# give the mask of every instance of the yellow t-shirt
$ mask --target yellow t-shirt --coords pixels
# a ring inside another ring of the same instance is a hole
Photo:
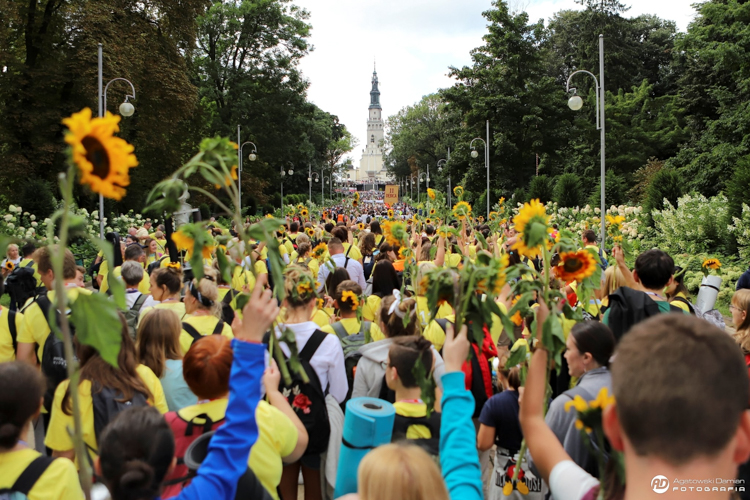
[[[112,272],[107,274],[103,279],[100,288],[100,293],[106,293],[109,287],[109,283],[108,283],[110,276],[115,277],[121,277],[121,267],[116,267]],[[143,294],[148,295],[150,294],[150,278],[147,272],[146,273],[144,269],[143,277],[141,281],[138,286],[138,291]]]
[[[325,327],[330,325],[330,321],[332,316],[322,309],[316,309],[312,316],[311,320],[318,325],[321,329]]]
[[[163,254],[158,252],[155,254],[149,254],[147,255],[146,264],[145,262],[146,267],[154,262],[158,261],[159,259],[163,257]]]
[[[379,296],[375,295],[368,296],[362,309],[362,317],[369,321],[376,321],[376,317],[381,304],[382,300]]]
[[[296,446],[298,438],[298,432],[292,421],[279,410],[262,399],[256,410],[256,421],[259,432],[258,439],[251,449],[248,460],[248,464],[265,488],[274,499],[278,499],[276,492],[281,479],[283,467],[282,458],[290,455]],[[198,415],[205,414],[214,421],[222,420],[225,416],[228,399],[219,399],[184,408],[177,412],[182,419],[189,421],[194,419],[197,424],[202,423],[202,419],[195,419]]]
[[[10,312],[8,308],[0,307],[0,363],[16,360],[15,352],[13,348],[13,342],[11,337],[9,324]],[[24,315],[16,310],[15,316],[16,336],[18,340],[18,335],[23,327]]]
[[[183,318],[183,322],[191,325],[203,336],[211,335],[216,327],[219,319],[212,315],[188,315]],[[183,356],[189,349],[194,341],[193,337],[183,329],[181,332],[179,340]],[[221,333],[221,335],[230,339],[234,338],[230,325],[224,323]]]
[[[165,309],[174,311],[178,316],[181,321],[184,318],[186,314],[184,303],[180,301],[171,301],[167,302],[162,302],[152,306],[142,308],[140,313],[139,322],[141,321],[146,314],[152,310],[157,309]]]
[[[252,272],[249,271],[242,268],[243,267],[239,265],[234,268],[231,283],[231,287],[236,290],[243,290],[243,286],[247,285],[249,290],[251,293],[255,285],[256,279]],[[258,262],[256,262],[256,273],[257,271],[257,266]]]
[[[103,277],[102,281],[100,285],[100,292],[105,293],[108,288],[107,279],[109,272],[109,264],[106,259],[101,262],[100,267],[97,273],[98,275]]]
[[[422,328],[426,327],[430,319],[430,314],[427,297],[421,296],[417,296],[417,312]],[[445,303],[438,307],[436,315],[434,319],[441,319],[446,318],[450,315],[454,314],[452,307],[449,304]]]
[[[37,287],[42,287],[43,285],[40,274],[38,272],[38,268],[37,264],[33,259],[29,258],[24,258],[19,262],[18,267],[24,267],[31,263],[33,264],[31,266],[34,270],[34,276],[37,283]]]
[[[355,246],[348,243],[343,243],[344,251],[344,255],[348,253],[348,257],[351,259],[361,261],[362,259],[362,254],[360,250]],[[351,250],[349,250],[350,248],[351,246]]]
[[[44,444],[52,450],[65,451],[74,449],[74,443],[68,429],[74,429],[73,416],[65,414],[62,410],[62,402],[69,385],[70,380],[65,380],[59,384],[55,391],[50,420]],[[84,442],[90,447],[89,452],[92,458],[95,458],[98,447],[95,434],[93,402],[91,391],[91,380],[82,380],[78,387],[79,400],[81,413],[83,438]],[[153,396],[148,399],[149,404],[155,407],[163,414],[168,413],[168,407],[161,383],[151,369],[144,365],[138,365],[136,371],[139,376]],[[78,462],[78,457],[76,457],[76,465]]]
[[[52,462],[36,482],[27,495],[29,500],[82,500],[84,496],[74,464],[69,459],[59,458]],[[0,490],[11,487],[33,460],[42,455],[29,447],[19,450],[0,453]]]
[[[674,300],[674,298],[668,303],[671,305],[677,307],[681,309],[690,315],[690,309],[688,305],[684,302],[679,300]],[[680,292],[680,293],[676,294],[675,298],[679,297],[685,300],[688,300],[684,293]],[[0,355],[0,362],[2,361],[2,357]],[[0,324],[0,328],[2,328],[2,324]]]
[[[425,403],[403,402],[397,402],[393,404],[396,414],[407,417],[425,417],[427,410]],[[428,439],[432,437],[431,433],[428,427],[423,425],[413,425],[408,428],[406,435],[406,439]]]
[[[165,239],[155,239],[159,248],[162,253],[167,253],[167,240]]]
[[[28,343],[36,343],[38,346],[37,355],[39,360],[41,360],[45,342],[50,332],[49,324],[41,309],[37,303],[32,303],[24,310],[22,327],[18,332],[17,342]],[[66,292],[70,303],[74,302],[79,294],[91,294],[91,291],[83,288],[75,287],[67,287]],[[54,306],[55,303],[55,291],[48,291],[47,296]]]
[[[436,350],[441,350],[444,344],[446,335],[445,332],[437,321],[433,320],[422,330],[422,336],[433,344]],[[455,318],[454,315],[444,318],[454,323]]]
[[[458,268],[461,263],[464,257],[460,254],[451,253],[445,255],[445,260],[444,267]]]
[[[361,322],[354,318],[345,318],[338,321],[340,322],[345,329],[348,335],[353,335],[360,332]],[[372,322],[370,326],[370,336],[373,342],[385,339],[384,335],[376,323]],[[336,334],[333,325],[328,325],[321,328],[321,331],[331,334]]]
[[[308,268],[314,278],[317,278],[319,271],[319,265],[318,261],[314,258],[308,257],[310,258],[298,258],[290,262],[304,266],[305,261],[310,260],[306,263]]]

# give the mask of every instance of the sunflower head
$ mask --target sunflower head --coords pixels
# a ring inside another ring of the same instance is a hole
[[[432,224],[432,220],[430,218],[426,218],[424,222],[426,224]]]
[[[459,201],[454,207],[452,212],[454,217],[460,220],[464,220],[471,215],[472,208],[470,204],[463,201]]]
[[[312,256],[317,259],[320,260],[323,258],[328,251],[327,244],[323,242],[322,242],[312,249]]]
[[[91,190],[107,198],[121,200],[126,193],[126,187],[130,184],[129,169],[138,166],[138,161],[133,153],[134,148],[124,140],[113,136],[119,129],[120,117],[107,112],[104,118],[92,118],[91,108],[85,108],[62,121],[68,128],[64,141],[71,146],[69,153],[78,170],[81,184],[88,185]]]
[[[593,275],[598,265],[590,251],[586,249],[582,249],[575,252],[569,252],[560,254],[560,263],[556,268],[557,276],[563,281],[567,283],[572,281],[581,282],[586,278]]]
[[[315,232],[313,228],[306,228],[305,231],[306,234],[311,238],[315,236]]]
[[[462,186],[458,185],[454,187],[453,190],[454,195],[460,198],[463,196],[464,192],[464,190]]]
[[[358,201],[355,199],[356,200],[352,201],[352,206],[356,208],[358,205]]]
[[[387,213],[389,219],[393,219],[394,215],[394,211],[391,209],[389,209]]]
[[[429,215],[435,215],[436,211],[434,208],[432,208],[429,213],[431,214]]]
[[[411,252],[411,250],[407,247],[401,247],[399,250],[399,256],[401,259],[405,259],[408,258]]]
[[[721,264],[719,260],[714,258],[709,258],[703,261],[702,267],[713,270],[717,270],[721,268]]]
[[[550,216],[546,215],[546,210],[544,204],[540,203],[538,199],[535,199],[530,202],[523,205],[514,220],[515,229],[518,234],[518,239],[513,249],[518,250],[520,254],[530,258],[538,257],[541,253],[540,246],[544,243],[552,229],[549,225]]]
[[[357,224],[357,228],[359,231],[363,231],[365,228],[365,224],[361,222]]]
[[[355,201],[359,201],[360,199],[360,194],[357,190],[354,195],[354,199]]]
[[[303,217],[307,217],[309,213],[307,209],[305,208],[304,208],[300,211],[300,215]]]
[[[165,265],[166,268],[170,268],[179,270],[181,269],[181,265],[179,261],[177,262],[170,262]]]
[[[489,213],[489,220],[492,221],[498,220],[497,219],[498,217],[498,213],[494,211],[493,211]]]
[[[405,244],[408,240],[408,234],[406,230],[407,228],[405,223],[398,221],[387,221],[387,223],[383,225],[383,231],[387,242],[392,245],[405,246]]]
[[[351,310],[356,310],[359,306],[359,299],[353,291],[349,290],[343,290],[340,301],[341,303],[345,303]]]
[[[12,261],[8,260],[7,260],[4,266],[7,271],[12,271],[15,267],[14,263]]]
[[[429,199],[434,200],[436,199],[436,195],[434,190],[430,188],[428,188],[427,190],[427,194],[429,198]]]

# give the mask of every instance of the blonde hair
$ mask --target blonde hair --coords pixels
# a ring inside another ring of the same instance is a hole
[[[389,338],[414,335],[419,333],[417,317],[417,301],[413,298],[406,298],[398,305],[392,314],[389,314],[390,307],[396,299],[392,294],[382,299],[378,315],[384,328],[383,331],[384,335]],[[404,318],[408,313],[409,319],[406,325],[404,325]]]
[[[201,301],[196,299],[197,308],[209,311],[218,318],[222,318],[222,306],[218,299],[218,283],[217,285],[218,273],[213,268],[205,267],[204,270],[204,277],[199,282],[194,279],[192,284],[195,286],[202,297],[211,301],[211,305],[207,306]]]
[[[315,279],[309,271],[297,265],[290,265],[286,270],[284,274],[284,286],[285,298],[290,307],[295,308],[302,307],[308,304],[317,297],[314,292],[306,297],[297,293],[297,285],[303,281],[315,283]]]
[[[419,262],[417,270],[416,279],[417,288],[416,286],[415,290],[417,296],[424,296],[428,290],[423,290],[419,285],[424,277],[429,273],[438,268],[433,262],[429,261]]]
[[[625,277],[617,266],[611,266],[606,269],[604,273],[604,292],[608,295],[613,293],[620,287],[625,285]]]
[[[402,442],[384,445],[377,448],[366,455],[360,463],[358,471],[358,492],[361,500],[450,500],[449,496],[440,471],[432,458],[423,450],[415,445]]]
[[[149,367],[157,377],[161,378],[164,372],[167,360],[177,360],[182,359],[179,341],[181,330],[181,323],[179,318],[173,311],[166,309],[153,309],[148,315],[144,316],[139,325],[137,333],[136,347],[138,362]]]
[[[742,323],[736,331],[735,335],[735,339],[737,343],[743,350],[746,353],[750,352],[750,290],[746,289],[742,289],[735,292],[731,300],[731,304],[746,313],[746,316]]]

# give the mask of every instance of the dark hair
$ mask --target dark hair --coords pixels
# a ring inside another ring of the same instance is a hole
[[[138,259],[145,254],[143,248],[139,245],[130,245],[125,249],[124,259],[127,261],[133,261]]]
[[[429,236],[431,236],[435,234],[435,229],[433,225],[429,224],[428,223],[425,227],[425,234]]]
[[[362,254],[366,256],[371,256],[376,246],[375,234],[371,233],[364,233],[360,238],[359,244],[359,248]]]
[[[177,269],[169,267],[165,268],[159,268],[152,273],[152,278],[153,276],[158,287],[166,286],[170,293],[174,294],[180,291],[182,287],[182,277],[181,272]]]
[[[392,294],[383,299],[378,313],[380,320],[384,326],[383,333],[386,337],[390,338],[415,335],[418,333],[417,322],[417,305],[416,300],[412,298],[404,299],[398,306],[392,315],[388,313],[391,306],[396,299]],[[406,325],[404,323],[404,318],[408,314],[410,319]]]
[[[585,230],[582,234],[582,238],[588,242],[594,244],[592,243],[596,243],[597,239],[597,235],[596,234],[593,230],[589,229]]]
[[[40,409],[41,401],[45,388],[45,383],[39,371],[27,363],[19,361],[0,363],[0,383],[4,387],[0,394],[0,448],[7,449],[13,448],[18,442],[26,422]]]
[[[337,238],[343,242],[347,241],[348,239],[348,231],[346,227],[344,226],[336,226],[331,232],[331,234],[333,238]]]
[[[333,229],[335,227],[334,224],[333,224],[329,222],[325,224],[324,228],[326,232],[330,233]]]
[[[370,227],[371,233],[378,234],[376,235],[381,235],[382,233],[381,227],[379,221],[377,220],[372,220],[370,223]]]
[[[684,275],[683,268],[679,266],[675,266],[673,273],[673,277],[676,284],[675,291],[671,294],[670,293],[668,298],[672,299],[680,293],[682,293],[687,297],[689,297],[690,293],[684,283]]]
[[[379,253],[377,257],[376,262],[380,263],[382,261],[390,260],[387,252],[396,251],[395,247],[384,241],[379,248]]]
[[[105,234],[105,238],[113,247],[113,261],[110,265],[109,269],[111,270],[122,265],[123,259],[121,250],[120,239],[120,235],[116,232],[113,232]]]
[[[22,249],[22,254],[24,258],[30,258],[36,249],[36,245],[32,242],[28,242],[23,245]]]
[[[326,277],[325,289],[328,295],[334,296],[339,285],[344,281],[350,280],[350,276],[347,269],[338,267]]]
[[[394,289],[400,289],[400,281],[393,265],[388,259],[379,260],[372,273],[372,295],[375,295],[381,298],[391,295]]]
[[[601,366],[608,367],[615,345],[614,335],[608,326],[598,321],[591,320],[575,324],[570,333],[574,340],[578,349],[581,354],[590,353],[595,361]]]
[[[345,301],[343,299],[343,294],[346,290],[352,292],[356,297],[358,301],[362,294],[362,289],[360,285],[354,281],[350,280],[345,280],[339,284],[336,288],[334,297],[340,311],[349,313],[356,310],[353,305],[349,300]]]
[[[299,228],[299,223],[295,221],[292,221],[289,225],[290,232],[297,232]]]
[[[175,450],[174,436],[171,429],[157,409],[151,406],[129,408],[119,414],[104,430],[100,438],[99,453],[102,476],[113,500],[150,500],[158,497],[161,492],[161,485],[171,465]]]
[[[510,368],[501,368],[499,371],[508,382],[508,384],[512,389],[517,391],[521,385],[520,368],[517,366]]]
[[[634,271],[638,274],[638,278],[644,287],[651,290],[663,289],[668,283],[673,274],[675,265],[673,259],[664,251],[657,249],[653,249],[642,253],[636,259]]]
[[[433,359],[432,346],[431,342],[420,335],[411,335],[411,336],[395,338],[389,349],[389,366],[396,368],[400,380],[404,387],[409,388],[418,386],[416,378],[413,372],[415,365],[420,359],[426,371],[431,372],[433,364]]]
[[[744,358],[734,340],[722,330],[705,321],[691,315],[677,314],[659,314],[634,326],[619,342],[616,357],[611,366],[614,395],[617,402],[618,417],[625,435],[639,456],[655,456],[676,467],[686,464],[698,457],[713,457],[727,446],[734,436],[747,405],[750,383]]]

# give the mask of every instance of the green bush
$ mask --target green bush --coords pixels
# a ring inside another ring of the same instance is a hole
[[[727,183],[727,212],[728,218],[726,223],[731,225],[734,218],[743,218],[743,203],[748,203],[748,193],[750,193],[750,156],[746,156],[737,162],[735,170],[731,178]],[[731,250],[736,250],[737,246],[736,235],[733,235],[731,243]]]
[[[545,175],[541,175],[533,178],[530,182],[527,197],[529,200],[534,199],[539,199],[543,204],[553,200],[554,194],[554,180]]]
[[[628,201],[628,184],[624,177],[616,173],[612,170],[607,170],[605,178],[605,203],[607,207],[623,205]],[[586,188],[591,190],[587,203],[593,206],[600,206],[600,187],[599,178],[590,180],[590,185],[587,184]]]
[[[583,193],[583,188],[580,179],[576,174],[570,173],[566,173],[556,177],[556,184],[554,190],[554,199],[559,207],[574,207],[578,206],[582,203]]]
[[[646,196],[644,204],[644,211],[650,225],[653,225],[652,211],[663,209],[665,198],[672,206],[676,206],[678,200],[684,193],[684,180],[677,171],[665,168],[660,170],[652,177],[651,182],[646,190]]]
[[[526,192],[523,188],[517,188],[512,195],[512,201],[514,206],[517,203],[523,203],[521,204],[528,202],[529,199]]]
[[[205,221],[209,220],[211,216],[211,210],[208,204],[204,203],[203,203],[199,205],[199,211],[201,215],[201,219]]]
[[[21,195],[19,199],[24,207],[24,210],[35,215],[43,220],[43,219],[51,216],[55,209],[55,201],[53,193],[49,183],[39,178],[29,178],[22,184],[20,192]]]

